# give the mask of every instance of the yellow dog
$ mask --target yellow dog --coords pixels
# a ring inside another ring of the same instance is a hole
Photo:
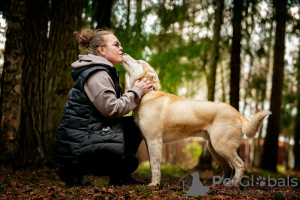
[[[147,62],[141,60],[137,61],[128,55],[124,54],[122,64],[126,71],[129,79],[129,84],[131,88],[136,80],[146,77],[150,80],[155,90],[144,95],[138,107],[133,110],[134,119],[141,132],[146,142],[149,156],[152,176],[152,181],[148,186],[154,186],[160,184],[160,165],[162,158],[162,147],[163,143],[174,142],[189,137],[201,136],[208,141],[209,150],[219,163],[223,170],[223,178],[230,178],[234,166],[236,179],[240,179],[244,172],[244,164],[237,153],[237,149],[240,145],[244,133],[249,138],[253,138],[262,124],[264,118],[272,113],[268,111],[261,111],[254,115],[250,122],[233,107],[224,103],[219,103],[189,99],[183,99],[171,94],[166,94],[157,90],[161,88],[157,73],[154,70]]]

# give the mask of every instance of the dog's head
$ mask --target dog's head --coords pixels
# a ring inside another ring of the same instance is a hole
[[[128,81],[130,89],[131,88],[132,88],[135,82],[139,79],[148,78],[151,82],[152,86],[156,89],[154,90],[160,90],[161,87],[159,79],[157,74],[151,66],[146,62],[142,60],[136,60],[129,56],[128,54],[124,53],[123,56],[123,62],[122,64],[127,73],[129,81]]]

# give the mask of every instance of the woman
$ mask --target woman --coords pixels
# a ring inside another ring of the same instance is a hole
[[[152,84],[146,79],[137,81],[132,89],[122,95],[122,91],[119,82],[118,73],[113,65],[118,63],[122,63],[122,47],[116,36],[111,31],[103,30],[98,30],[94,31],[87,29],[80,32],[75,32],[79,43],[79,48],[85,51],[86,55],[79,55],[79,59],[71,65],[73,69],[72,74],[74,85],[68,96],[60,126],[59,126],[54,150],[56,161],[62,165],[58,169],[58,173],[61,179],[69,185],[81,184],[84,175],[89,174],[110,176],[110,185],[133,184],[139,184],[143,183],[132,178],[131,173],[135,171],[139,164],[135,155],[140,143],[142,139],[132,117],[121,117],[137,107],[143,95],[152,90]]]

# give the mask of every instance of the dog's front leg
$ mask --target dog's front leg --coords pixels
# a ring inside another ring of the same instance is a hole
[[[162,139],[157,139],[159,140],[151,141],[147,141],[148,150],[150,162],[150,166],[152,175],[152,182],[148,185],[151,186],[156,186],[160,184],[160,176],[161,178],[160,166],[162,158],[162,146],[163,144]]]

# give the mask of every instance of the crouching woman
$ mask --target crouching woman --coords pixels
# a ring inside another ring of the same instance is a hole
[[[82,183],[83,176],[89,174],[101,176],[110,176],[109,184],[113,185],[132,184],[141,184],[142,182],[135,180],[131,175],[137,168],[139,163],[135,155],[142,139],[132,117],[122,117],[126,114],[137,107],[143,95],[152,90],[151,82],[146,79],[136,82],[133,88],[122,94],[122,90],[120,86],[118,72],[113,65],[123,62],[122,53],[123,49],[118,39],[111,31],[103,30],[98,30],[94,31],[88,29],[76,33],[80,49],[85,51],[86,55],[79,55],[79,59],[71,65],[74,84],[69,94],[58,130],[54,149],[55,155],[55,159],[60,165],[57,171],[61,179],[68,185],[78,185]]]

